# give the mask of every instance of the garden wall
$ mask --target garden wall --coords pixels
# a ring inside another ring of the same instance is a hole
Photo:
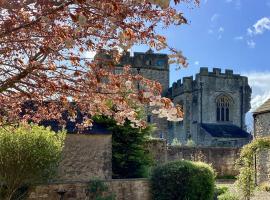
[[[112,156],[112,148],[111,135],[94,135],[72,134],[68,134],[66,138],[65,145],[63,152],[63,159],[60,164],[58,172],[58,176],[56,177],[56,181],[62,181],[60,182],[69,181],[88,181],[94,177],[104,179],[111,179],[112,171],[112,166],[111,162]]]
[[[166,146],[166,141],[162,140],[152,140],[148,145],[148,147],[158,164],[170,161],[183,159],[195,161],[202,161],[211,164],[216,171],[219,176],[234,176],[238,174],[238,172],[235,168],[235,162],[239,156],[240,148],[222,147],[186,147]]]
[[[83,200],[87,199],[87,191],[86,193],[87,184],[82,182],[75,183],[55,184],[47,185],[43,185],[30,189],[29,194],[28,200],[60,200],[60,195],[56,192],[65,192],[63,200]],[[108,185],[109,191],[115,194],[117,200],[151,200],[149,189],[149,181],[146,179],[120,179],[118,180],[107,180],[104,182]]]

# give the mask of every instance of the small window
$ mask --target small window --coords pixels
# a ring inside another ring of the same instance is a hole
[[[152,116],[151,115],[147,115],[147,122],[150,123],[152,122]]]

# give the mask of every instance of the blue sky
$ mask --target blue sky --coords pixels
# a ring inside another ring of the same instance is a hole
[[[253,90],[252,99],[252,107],[253,109],[264,102],[270,95],[270,4],[270,0],[201,0],[200,7],[192,6],[186,4],[178,5],[177,9],[183,12],[189,23],[178,27],[173,26],[165,30],[160,30],[160,32],[167,36],[169,45],[181,50],[188,59],[189,67],[178,71],[171,69],[170,78],[171,83],[179,79],[184,76],[189,76],[194,75],[198,72],[200,67],[210,67],[208,68],[218,67],[224,69],[233,69],[235,73],[239,73],[249,77],[249,82]],[[131,51],[145,51],[145,47],[134,47]]]

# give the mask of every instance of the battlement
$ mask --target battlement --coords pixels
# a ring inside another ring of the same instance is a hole
[[[213,68],[211,72],[207,67],[200,67],[200,72],[196,74],[195,79],[193,79],[193,76],[185,77],[182,78],[184,79],[180,79],[173,83],[170,92],[172,97],[182,94],[184,92],[189,92],[200,88],[200,82],[208,78],[210,79],[217,78],[224,78],[235,79],[237,82],[240,78],[244,84],[248,84],[248,82],[247,77],[241,76],[238,74],[234,74],[232,69],[226,69],[223,73],[221,68]]]
[[[126,52],[122,57],[121,59],[121,63],[122,65],[129,64],[134,68],[141,68],[159,70],[169,70],[168,58],[168,54],[154,53],[153,50],[149,49],[148,51],[144,52],[134,52],[134,55],[132,56],[131,57],[130,52]]]
[[[241,76],[238,74],[234,74],[233,71],[234,70],[229,69],[225,69],[225,73],[222,73],[222,69],[220,68],[212,68],[214,69],[210,72],[207,67],[202,67],[201,66],[200,71],[198,75],[203,76],[220,76],[225,77],[223,76],[230,77],[237,77]]]

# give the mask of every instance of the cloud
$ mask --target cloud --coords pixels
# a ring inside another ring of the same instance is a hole
[[[244,39],[244,37],[242,36],[237,36],[233,38],[235,39],[233,40],[240,41]]]
[[[248,35],[254,35],[263,34],[265,31],[270,30],[270,18],[266,17],[262,17],[264,18],[259,19],[253,26],[247,29]]]
[[[215,32],[211,29],[208,29],[208,34],[213,34]]]
[[[215,15],[214,13],[210,19],[211,22],[214,22],[219,18],[219,14],[215,13]]]
[[[84,54],[85,58],[92,59],[93,59],[96,54],[96,52],[94,51],[88,51]]]
[[[224,32],[224,28],[223,27],[219,27],[218,32],[221,32],[219,33]]]
[[[199,65],[199,61],[195,61],[194,64],[195,65],[199,66],[197,65]]]
[[[256,44],[253,40],[247,40],[247,45],[251,48],[255,48]]]
[[[270,98],[270,86],[269,82],[270,78],[270,71],[265,71],[267,72],[253,72],[243,73],[243,75],[248,77],[249,84],[252,88],[251,108],[251,111],[253,111],[261,105],[268,99]]]
[[[242,4],[241,0],[225,0],[226,3],[232,3],[234,5],[235,9],[240,9],[242,5]]]

